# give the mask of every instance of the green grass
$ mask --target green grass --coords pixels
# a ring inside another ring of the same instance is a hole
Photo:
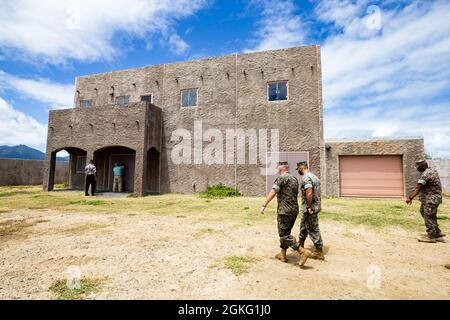
[[[50,292],[54,295],[54,299],[59,300],[82,300],[86,299],[89,295],[94,294],[100,291],[101,286],[105,280],[104,278],[81,278],[80,281],[80,288],[78,289],[75,288],[71,289],[67,286],[66,280],[61,279],[54,282],[49,288]]]
[[[250,269],[251,265],[257,261],[258,261],[258,259],[253,257],[245,256],[238,256],[234,255],[232,256],[226,257],[224,262],[224,266],[234,273],[237,276],[241,275],[248,272]]]
[[[263,197],[213,197],[205,198],[198,195],[176,194],[166,194],[158,196],[113,198],[86,199],[81,191],[56,192],[44,193],[41,186],[22,186],[18,187],[0,187],[0,193],[4,195],[0,200],[0,218],[3,213],[25,210],[52,210],[62,213],[92,213],[171,216],[188,218],[192,222],[220,222],[231,221],[237,226],[243,226],[269,222],[273,223],[276,213],[276,199],[269,205],[265,215],[258,214]],[[324,198],[320,215],[320,221],[335,221],[352,225],[362,225],[378,229],[389,227],[399,227],[408,230],[422,230],[424,226],[419,211],[420,202],[415,200],[412,206],[407,206],[402,199],[366,199],[344,198]],[[450,227],[450,198],[444,198],[444,203],[440,205],[438,217],[441,228],[445,229]]]

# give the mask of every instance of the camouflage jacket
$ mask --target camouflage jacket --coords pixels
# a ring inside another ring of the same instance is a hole
[[[428,168],[424,171],[423,171],[418,181],[418,183],[423,185],[420,196],[420,201],[424,204],[431,204],[436,205],[442,203],[442,189],[440,179],[438,174],[436,170],[432,168]]]
[[[278,201],[277,213],[283,215],[283,214],[290,215],[297,215],[299,210],[298,201],[298,193],[299,185],[297,179],[288,172],[283,175],[278,177],[277,177],[274,183],[273,188],[277,194],[277,203]]]
[[[302,178],[301,184],[302,200],[302,209],[304,213],[307,207],[306,196],[306,189],[311,188],[313,189],[313,198],[311,206],[315,213],[319,213],[321,210],[321,196],[320,181],[318,177],[314,174],[308,171]]]

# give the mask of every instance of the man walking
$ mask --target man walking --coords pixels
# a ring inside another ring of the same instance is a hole
[[[300,254],[299,266],[303,266],[311,254],[309,250],[300,247],[294,236],[291,235],[291,231],[295,223],[299,211],[298,202],[298,180],[288,172],[288,162],[278,162],[278,175],[271,190],[267,196],[260,210],[260,214],[264,214],[266,207],[275,196],[277,196],[277,215],[278,231],[280,239],[280,245],[281,251],[274,257],[283,262],[287,262],[286,251],[289,246]]]
[[[421,200],[420,212],[424,220],[427,234],[419,237],[418,241],[422,242],[433,243],[443,240],[441,238],[445,236],[439,228],[437,221],[437,211],[439,206],[442,201],[442,188],[439,176],[436,170],[429,167],[426,160],[416,161],[416,169],[422,173],[414,190],[405,201],[407,204],[411,205],[414,198],[420,193],[420,202]]]
[[[116,188],[118,188],[118,192],[121,193],[122,191],[122,178],[124,167],[123,165],[119,165],[118,163],[115,163],[113,169],[114,180],[113,183],[113,192],[116,192]]]
[[[85,172],[86,176],[85,181],[85,196],[88,196],[89,187],[91,187],[91,195],[93,196],[95,195],[96,181],[96,167],[94,164],[93,160],[90,160],[88,165],[85,166]]]
[[[314,244],[315,250],[310,257],[314,259],[324,260],[325,258],[323,252],[323,243],[319,227],[318,215],[321,210],[321,198],[320,181],[318,177],[310,171],[307,162],[299,162],[297,165],[297,171],[302,177],[301,183],[302,203],[302,209],[303,215],[301,221],[299,239],[299,243],[300,247],[304,247],[304,243],[308,235]]]

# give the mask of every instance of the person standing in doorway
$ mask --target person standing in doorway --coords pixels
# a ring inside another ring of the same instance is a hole
[[[120,194],[122,191],[122,178],[124,167],[123,165],[119,165],[118,163],[115,163],[113,169],[114,178],[113,185],[113,192],[116,192],[117,187]]]
[[[96,167],[94,164],[93,160],[90,160],[88,165],[86,165],[85,170],[86,177],[85,180],[85,196],[89,196],[89,187],[91,187],[91,195],[95,197],[96,179]]]

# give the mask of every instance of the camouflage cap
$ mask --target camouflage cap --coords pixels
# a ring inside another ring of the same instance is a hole
[[[415,162],[416,166],[418,166],[422,164],[426,163],[428,162],[424,159],[421,159]]]
[[[299,170],[299,167],[303,165],[304,166],[308,167],[308,165],[306,161],[300,161],[302,162],[298,162],[297,165],[297,170]]]
[[[278,166],[284,166],[288,167],[289,165],[287,161],[279,161],[278,164]]]

